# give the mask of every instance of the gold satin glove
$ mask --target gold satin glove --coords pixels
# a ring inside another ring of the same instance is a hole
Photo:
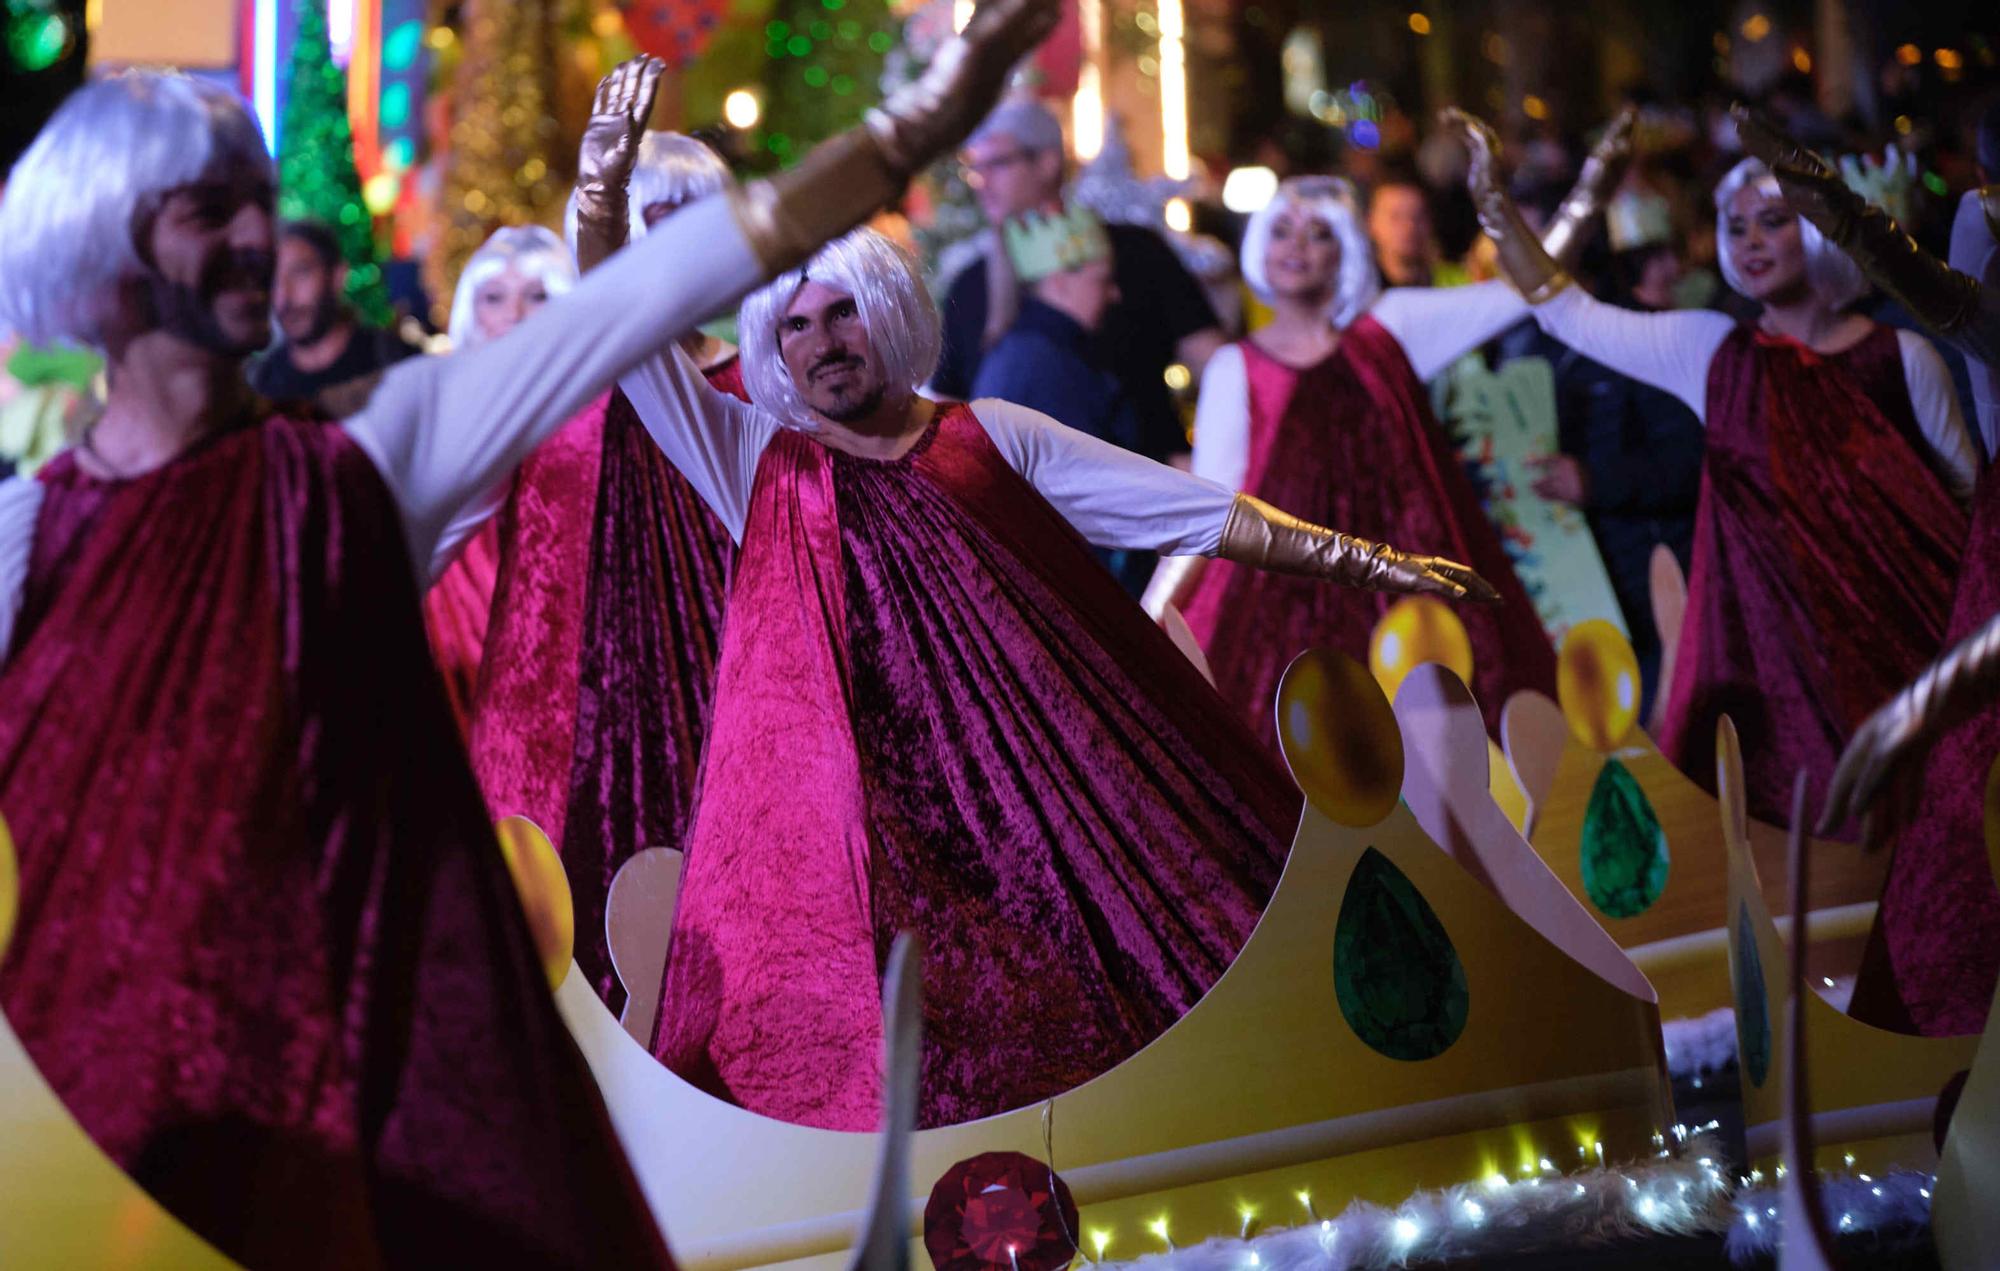
[[[897,197],[911,176],[961,142],[993,108],[1015,63],[1039,44],[1053,28],[1061,12],[1061,0],[982,0],[962,33],[942,47],[917,80],[901,88],[866,113],[863,124],[821,143],[795,167],[770,178],[732,188],[729,196],[734,217],[765,269],[774,276],[805,261],[824,243],[855,226]]]
[[[1830,781],[1818,833],[1830,835],[1855,814],[1863,814],[1863,844],[1878,847],[1914,806],[1924,757],[1939,737],[2000,697],[2000,615],[1948,651],[1865,722],[1849,741]]]
[[[1530,230],[1500,182],[1496,165],[1500,142],[1484,122],[1454,107],[1442,112],[1441,123],[1460,130],[1471,155],[1467,183],[1483,228],[1495,244],[1498,261],[1507,279],[1531,305],[1543,303],[1571,284],[1571,279]]]
[[[663,64],[658,58],[643,56],[621,63],[599,82],[580,148],[576,189],[576,253],[580,272],[586,272],[624,244],[629,228],[627,186],[645,128],[652,114]]]
[[[1638,112],[1628,105],[1612,120],[1583,163],[1577,181],[1558,208],[1541,240],[1544,249],[1563,269],[1574,267],[1588,238],[1589,226],[1619,183],[1633,151],[1632,136]]]
[[[1236,494],[1226,521],[1218,554],[1220,558],[1279,573],[1319,578],[1361,589],[1393,593],[1431,594],[1453,599],[1498,602],[1499,593],[1469,567],[1441,558],[1407,554],[1389,545],[1347,535],[1306,522],[1245,493]]]
[[[1796,144],[1769,119],[1738,104],[1731,109],[1745,151],[1769,165],[1789,205],[1855,261],[1870,280],[1933,330],[1948,337],[1962,329],[1979,308],[1979,283],[1923,250],[1885,210],[1871,203],[1846,185],[1834,168],[1810,150]]]

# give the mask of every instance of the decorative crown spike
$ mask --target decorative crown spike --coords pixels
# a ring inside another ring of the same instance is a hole
[[[1031,213],[1007,222],[1004,229],[1005,246],[1017,276],[1023,283],[1033,283],[1056,273],[1067,271],[1110,256],[1110,243],[1102,222],[1090,210],[1073,201],[1059,214]]]

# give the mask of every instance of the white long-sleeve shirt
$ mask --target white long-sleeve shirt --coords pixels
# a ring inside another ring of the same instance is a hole
[[[1989,461],[2000,456],[2000,249],[1985,216],[1978,190],[1964,194],[1954,222],[1949,253],[1949,265],[1978,281],[1982,286],[1981,309],[1971,322],[1953,337],[1953,342],[1967,355],[1977,422]]]
[[[461,539],[489,515],[501,481],[543,440],[622,372],[728,306],[763,280],[760,265],[737,229],[724,198],[717,196],[694,203],[500,338],[452,355],[406,360],[387,372],[366,408],[343,423],[351,438],[376,466],[401,512],[404,534],[418,578],[427,583],[455,551]],[[43,490],[34,480],[15,478],[0,483],[0,649],[10,649]]]
[[[1065,426],[1038,412],[1000,400],[980,399],[969,406],[1007,463],[1044,496],[1086,539],[1101,546],[1196,555],[1216,554],[1235,488],[1191,476]],[[644,362],[620,379],[620,386],[658,445],[740,543],[743,537],[756,470],[764,449],[785,425],[767,410],[714,390],[684,354],[675,348]]]
[[[1500,334],[1531,312],[1525,301],[1504,281],[1495,281],[1454,288],[1393,288],[1383,292],[1368,312],[1398,341],[1420,380],[1430,379],[1466,353]],[[1197,407],[1192,465],[1194,473],[1234,490],[1247,479],[1250,450],[1250,410],[1247,371],[1241,346],[1233,343],[1217,351],[1204,371]]]
[[[1709,371],[1713,358],[1737,324],[1730,317],[1709,311],[1641,312],[1607,304],[1572,286],[1532,310],[1539,323],[1548,334],[1613,370],[1670,393],[1687,405],[1705,425]],[[1963,419],[1948,369],[1931,343],[1918,333],[1899,329],[1896,333],[1906,385],[1930,464],[1960,504],[1969,501],[1979,470],[1978,452]]]

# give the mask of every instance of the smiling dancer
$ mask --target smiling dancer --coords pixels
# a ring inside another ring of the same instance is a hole
[[[1469,185],[1507,276],[1533,304],[1541,327],[1588,358],[1678,396],[1706,425],[1706,453],[1687,609],[1658,745],[1693,780],[1712,784],[1715,722],[1726,712],[1743,735],[1747,802],[1753,815],[1784,825],[1794,773],[1807,770],[1814,800],[1822,797],[1841,748],[1855,727],[1938,651],[1966,533],[1964,510],[1976,474],[1976,455],[1941,358],[1925,339],[1842,311],[1867,288],[1854,264],[1788,208],[1767,166],[1747,158],[1725,177],[1715,194],[1722,269],[1731,286],[1765,307],[1759,322],[1743,326],[1713,312],[1639,313],[1600,303],[1576,288],[1528,232],[1497,178],[1494,140],[1483,124],[1454,111],[1475,152]]]
[[[962,138],[1057,12],[1042,0],[985,4],[922,79],[783,175],[698,204],[502,339],[390,371],[363,412],[338,424],[278,418],[244,387],[243,359],[268,338],[273,232],[271,164],[253,118],[232,94],[173,74],[137,73],[95,82],[68,99],[13,171],[0,216],[0,317],[34,339],[67,338],[104,348],[112,368],[105,412],[75,449],[0,495],[0,801],[19,845],[19,922],[0,974],[0,1006],[44,1077],[99,1147],[178,1217],[231,1258],[254,1267],[655,1266],[669,1261],[585,1066],[561,1022],[422,639],[418,593],[465,514],[544,437],[615,376],[891,199],[914,170]],[[632,71],[617,92],[627,111],[649,92],[658,68]]]

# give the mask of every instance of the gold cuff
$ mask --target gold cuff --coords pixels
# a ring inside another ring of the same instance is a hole
[[[773,177],[731,187],[727,193],[732,216],[770,278],[806,262],[823,244],[860,224],[900,194],[903,184],[868,128],[852,128],[815,147],[798,165]]]
[[[1356,587],[1378,586],[1391,548],[1308,523],[1251,495],[1237,492],[1224,525],[1218,557],[1278,573],[1325,578]]]

